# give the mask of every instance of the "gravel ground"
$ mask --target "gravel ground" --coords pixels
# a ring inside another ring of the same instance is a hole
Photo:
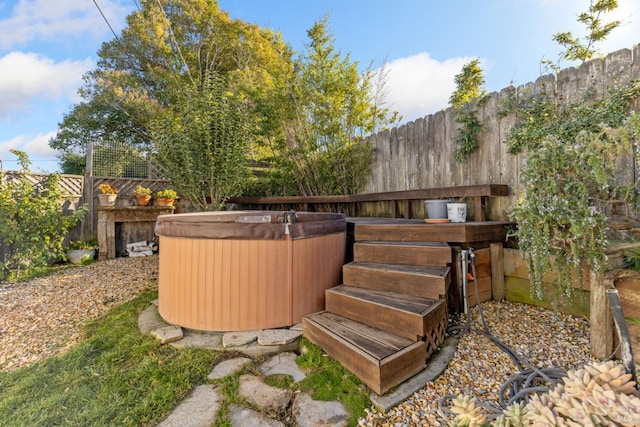
[[[157,256],[134,258],[121,258],[68,269],[50,276],[12,284],[0,283],[0,371],[15,369],[64,352],[71,347],[82,337],[83,327],[87,321],[97,318],[113,307],[130,300],[144,290],[157,286]],[[455,356],[443,374],[387,413],[380,413],[372,409],[358,423],[363,426],[394,427],[434,425],[448,425],[449,418],[439,407],[439,398],[452,394],[472,394],[484,402],[497,405],[499,386],[519,370],[513,361],[484,335],[476,332],[482,329],[477,308],[472,309],[472,330],[461,337]],[[567,370],[581,366],[591,361],[589,354],[589,327],[588,320],[560,313],[555,316],[551,311],[522,304],[487,302],[482,305],[487,323],[492,335],[537,367],[559,367]]]
[[[454,358],[442,375],[385,414],[372,410],[360,422],[360,426],[435,426],[448,425],[452,418],[439,408],[439,400],[446,395],[468,394],[475,396],[481,401],[498,407],[498,393],[502,384],[519,371],[512,359],[483,334],[476,332],[483,330],[478,310],[473,307],[471,331],[461,337]],[[567,370],[580,367],[591,361],[589,346],[589,325],[587,320],[559,313],[555,317],[552,311],[527,305],[504,302],[485,302],[482,306],[488,328],[492,336],[497,339],[538,368],[557,367]]]
[[[144,290],[157,287],[158,256],[150,257],[119,258],[66,269],[49,276],[16,283],[0,283],[0,371],[13,370],[46,358],[63,353],[75,344],[82,337],[83,327],[87,321],[98,318],[113,307],[129,301]]]

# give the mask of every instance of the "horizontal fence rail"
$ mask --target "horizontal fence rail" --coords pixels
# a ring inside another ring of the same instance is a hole
[[[398,218],[401,212],[404,218],[413,218],[412,201],[447,198],[458,199],[471,199],[473,203],[474,221],[486,221],[486,197],[509,196],[509,186],[502,184],[483,184],[474,185],[436,188],[413,190],[345,195],[321,196],[292,196],[270,197],[238,197],[230,198],[227,203],[245,206],[249,206],[259,209],[268,209],[278,205],[284,209],[299,207],[306,211],[315,211],[318,205],[329,205],[336,211],[340,205],[352,216],[358,216],[359,205],[366,203],[391,202],[391,213],[393,218]]]

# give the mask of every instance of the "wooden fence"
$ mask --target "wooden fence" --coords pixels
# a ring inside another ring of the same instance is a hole
[[[512,192],[512,197],[500,197],[490,207],[489,217],[496,219],[506,220],[506,212],[513,203],[513,195],[518,193],[520,169],[525,156],[509,154],[505,143],[509,129],[516,123],[513,116],[502,117],[500,113],[503,100],[514,88],[507,88],[499,92],[490,94],[487,99],[478,109],[478,118],[485,128],[479,139],[479,149],[466,161],[457,163],[454,158],[456,130],[459,126],[450,108],[411,122],[399,127],[369,137],[375,148],[375,160],[364,192],[371,193],[460,186],[491,183],[508,185]],[[562,102],[566,103],[577,100],[586,90],[592,90],[597,94],[606,94],[608,88],[640,78],[640,44],[632,49],[625,49],[609,54],[604,58],[590,61],[577,68],[568,68],[561,71],[557,79],[553,76],[542,76],[535,82],[515,88],[516,95],[531,93],[538,94],[555,88]],[[621,162],[620,182],[629,183],[636,178],[635,164],[630,158]],[[640,109],[640,100],[636,100],[635,110]]]

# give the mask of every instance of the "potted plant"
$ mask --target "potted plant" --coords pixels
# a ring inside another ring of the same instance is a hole
[[[69,249],[66,254],[67,258],[72,264],[79,265],[85,265],[94,261],[98,244],[95,237],[92,237],[86,240],[74,241],[70,242]]]
[[[177,192],[171,189],[164,189],[156,193],[156,201],[159,206],[173,206],[174,201],[179,198]]]
[[[151,196],[152,192],[150,188],[144,187],[140,185],[139,185],[134,189],[133,193],[135,196],[139,207],[140,206],[147,206],[150,200],[151,200]]]
[[[99,185],[99,189],[101,190],[101,194],[98,195],[99,200],[101,206],[114,206],[116,201],[118,191],[116,187],[107,183],[103,183]]]

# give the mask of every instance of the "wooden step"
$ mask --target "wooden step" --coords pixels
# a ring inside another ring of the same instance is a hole
[[[403,265],[443,267],[452,263],[452,249],[448,244],[439,242],[408,242],[367,241],[354,243],[354,261],[358,262]]]
[[[505,222],[476,222],[433,224],[426,224],[422,221],[413,220],[409,223],[403,223],[396,221],[392,223],[380,221],[368,222],[356,222],[353,227],[353,237],[356,242],[365,241],[408,241],[431,242],[442,242],[468,244],[472,246],[478,247],[479,242],[496,242],[505,241],[509,227],[513,225]]]
[[[427,298],[436,299],[445,299],[451,279],[450,274],[450,267],[423,267],[399,265],[388,265],[384,264],[352,262],[343,266],[343,284],[348,285]]]
[[[331,357],[341,363],[344,367],[355,375],[372,390],[380,395],[411,377],[423,369],[427,358],[425,349],[426,343],[422,341],[415,341],[392,334],[343,317],[329,312],[325,311],[302,317],[303,335],[311,342],[319,346]]]
[[[325,293],[325,310],[368,325],[415,341],[422,340],[434,329],[434,325],[439,323],[447,317],[445,300],[439,300],[344,285],[328,289]]]

